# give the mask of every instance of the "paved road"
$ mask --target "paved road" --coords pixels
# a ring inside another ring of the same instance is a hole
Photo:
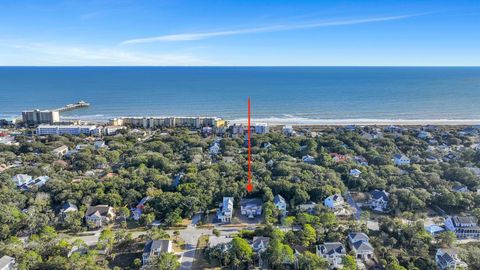
[[[185,241],[185,246],[183,251],[177,253],[178,256],[180,256],[180,260],[181,265],[180,270],[191,270],[193,261],[194,261],[197,248],[198,239],[203,235],[207,235],[212,236],[212,229],[202,228],[197,228],[193,225],[189,225],[186,229],[179,230],[180,234],[179,236]],[[97,245],[101,230],[91,231],[91,235],[75,236],[71,239],[80,239],[84,241],[87,245],[92,246]],[[241,226],[237,227],[224,227],[216,225],[215,226],[221,233],[222,237],[229,238],[233,234],[237,233],[240,230],[245,228]],[[137,238],[141,235],[147,233],[142,231],[136,231],[132,233],[133,238]],[[174,230],[167,230],[166,232],[173,236]]]

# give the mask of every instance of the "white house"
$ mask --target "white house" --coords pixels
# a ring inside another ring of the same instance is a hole
[[[142,255],[142,259],[143,265],[147,265],[153,257],[158,256],[164,253],[168,253],[173,252],[173,246],[171,241],[169,240],[149,240],[146,244],[143,251]]]
[[[277,209],[283,214],[281,215],[285,215],[287,211],[287,205],[286,201],[281,195],[277,194],[274,198],[274,204]]]
[[[255,133],[258,134],[264,134],[269,133],[269,127],[267,123],[259,123],[255,124]]]
[[[351,169],[349,175],[350,173],[350,176],[357,178],[359,177],[362,172],[360,170],[356,169]]]
[[[107,205],[97,205],[95,206],[89,206],[87,209],[85,216],[85,220],[88,225],[95,227],[101,227],[104,226],[102,225],[111,221],[115,218],[115,214],[112,207],[111,207]]]
[[[295,134],[295,132],[292,126],[290,125],[286,125],[282,127],[282,133],[287,136],[291,136]]]
[[[256,216],[260,216],[262,213],[262,207],[263,203],[261,199],[257,198],[253,198],[251,199],[242,199],[240,202],[241,210],[241,214],[246,216],[251,219],[255,218]]]
[[[370,199],[368,203],[371,209],[375,210],[376,211],[383,212],[387,210],[388,209],[389,197],[389,193],[384,190],[374,190],[370,192]]]
[[[259,260],[258,264],[260,268],[261,267],[264,265],[264,264],[262,256],[264,252],[266,252],[269,245],[270,238],[268,237],[254,237],[251,245],[254,253],[256,254]]]
[[[394,156],[394,164],[397,166],[410,165],[410,158],[402,154],[397,154],[395,155]]]
[[[324,200],[324,205],[329,208],[332,209],[336,209],[341,208],[344,204],[345,202],[343,198],[340,194],[335,194],[328,197]]]
[[[351,248],[355,255],[356,259],[360,259],[366,261],[367,261],[373,258],[374,249],[369,242],[369,238],[365,233],[359,232],[353,232],[348,234],[348,242]]]
[[[463,269],[467,269],[468,265],[465,262],[461,261],[456,250],[452,249],[438,249],[436,253],[435,258],[436,263],[439,270],[450,270],[462,268]]]
[[[6,255],[0,258],[0,270],[12,270],[16,269],[15,264],[15,260],[13,257],[7,256]]]
[[[445,221],[445,226],[447,230],[454,232],[459,239],[472,238],[480,238],[480,228],[477,223],[477,221],[474,217],[470,216],[450,216]]]
[[[302,161],[306,163],[315,163],[315,158],[309,155],[306,155],[302,157]]]
[[[219,209],[217,212],[217,218],[222,222],[231,222],[231,221],[233,214],[234,209],[233,208],[234,198],[232,197],[225,197],[224,196],[223,201],[220,205]]]
[[[343,257],[347,256],[346,255],[346,251],[345,247],[342,243],[338,242],[326,242],[326,243],[319,245],[316,246],[316,255],[324,258],[328,261],[331,268],[340,268],[342,267],[342,263]]]

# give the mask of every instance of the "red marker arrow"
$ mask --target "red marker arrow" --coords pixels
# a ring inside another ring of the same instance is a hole
[[[248,178],[247,191],[250,192],[253,190],[252,178],[251,171],[251,123],[250,121],[251,117],[250,100],[250,96],[248,99]]]

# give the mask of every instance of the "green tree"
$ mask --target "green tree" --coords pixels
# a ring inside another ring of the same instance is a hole
[[[105,249],[107,254],[111,251],[115,242],[115,234],[111,229],[107,228],[108,229],[104,229],[100,234],[98,241],[99,241],[98,245],[100,248]]]
[[[343,269],[348,270],[356,270],[357,268],[356,261],[354,257],[350,255],[347,255],[342,258]]]
[[[238,261],[242,263],[249,264],[252,260],[253,254],[253,250],[249,243],[246,240],[239,237],[235,237],[232,241],[232,245],[230,250],[231,256],[233,259],[237,259]]]
[[[327,269],[328,265],[328,262],[324,259],[322,257],[318,256],[315,254],[308,251],[304,252],[306,253],[300,255],[298,259],[298,264],[299,270],[323,270]]]
[[[180,267],[180,263],[178,262],[178,258],[172,253],[164,253],[159,256],[156,256],[150,263],[147,268],[149,270],[174,270],[179,268]]]

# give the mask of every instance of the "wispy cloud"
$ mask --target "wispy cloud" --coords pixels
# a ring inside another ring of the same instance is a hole
[[[178,65],[182,66],[199,65],[209,65],[214,64],[204,59],[199,58],[189,53],[176,52],[172,53],[146,53],[107,47],[97,48],[78,46],[69,46],[46,43],[30,42],[21,42],[1,41],[0,46],[12,49],[23,55],[34,55],[31,57],[26,57],[19,60],[14,63],[8,62],[4,63],[0,60],[0,65],[36,65],[89,66],[161,66]],[[0,59],[2,58],[0,52]]]
[[[427,14],[426,12],[421,14],[414,14],[394,16],[374,17],[366,18],[362,19],[342,20],[322,21],[324,22],[297,24],[280,24],[262,27],[232,30],[208,32],[190,33],[186,33],[166,35],[151,37],[133,39],[122,41],[120,45],[136,44],[158,42],[192,41],[196,40],[200,40],[222,36],[228,36],[246,34],[269,32],[287,31],[289,30],[302,29],[326,27],[333,26],[352,25],[369,23],[387,21],[400,20]]]

